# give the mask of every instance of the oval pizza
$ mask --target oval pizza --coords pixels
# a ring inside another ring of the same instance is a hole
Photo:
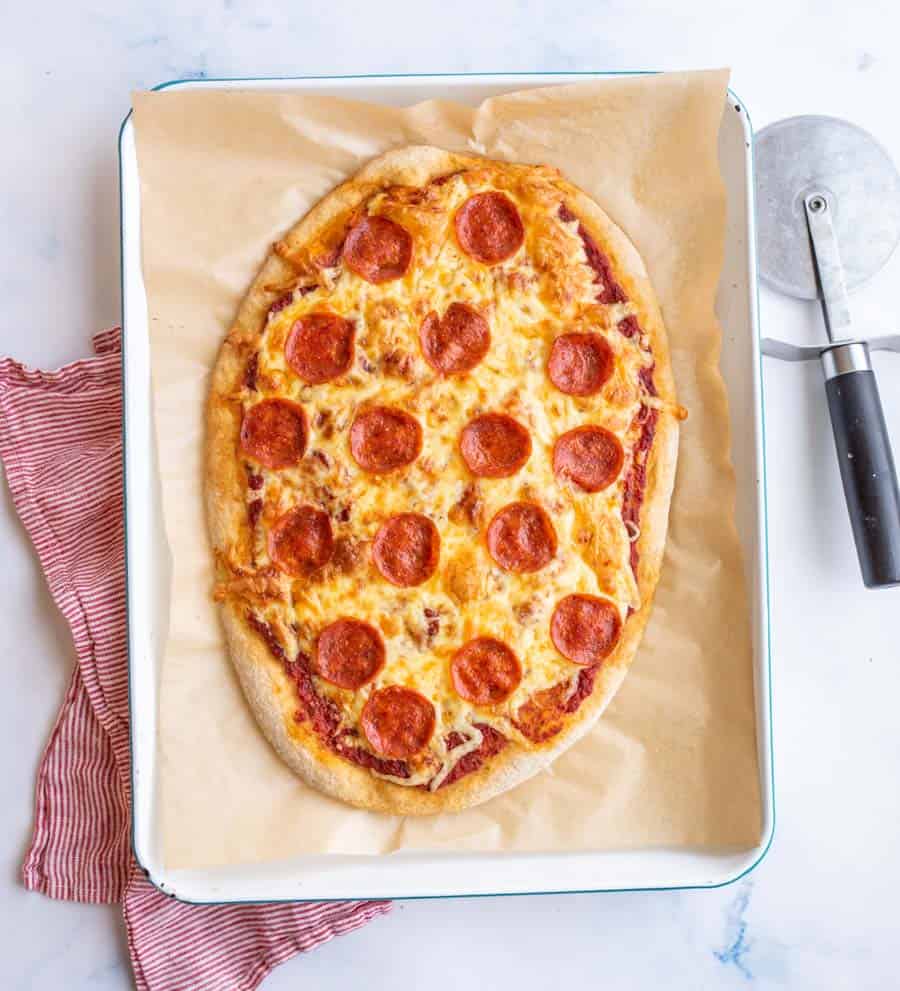
[[[268,739],[291,768],[313,787],[358,807],[403,814],[454,811],[485,801],[540,771],[593,725],[620,685],[644,631],[659,575],[676,460],[679,415],[662,317],[643,265],[633,246],[594,201],[551,168],[505,163],[422,146],[388,152],[322,199],[272,250],[246,297],[217,359],[208,400],[207,507],[215,558],[216,584],[229,650],[251,709]]]

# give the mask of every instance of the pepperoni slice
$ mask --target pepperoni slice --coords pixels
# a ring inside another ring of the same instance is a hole
[[[488,637],[479,637],[468,642],[456,652],[451,661],[450,671],[454,689],[460,697],[477,705],[496,705],[510,697],[521,681],[522,673],[520,662],[512,650],[501,641]]]
[[[440,318],[435,311],[427,315],[420,328],[420,340],[423,356],[434,369],[444,375],[454,375],[470,371],[484,358],[490,348],[491,338],[488,323],[475,309],[465,303],[453,302]]]
[[[347,372],[352,363],[354,350],[354,326],[352,322],[332,313],[320,312],[305,315],[294,323],[285,344],[285,359],[294,372],[307,384],[320,384],[331,380]]]
[[[308,430],[305,413],[298,404],[283,399],[265,399],[249,408],[244,414],[240,436],[241,447],[245,454],[269,469],[283,469],[297,464],[304,454],[307,442]]]
[[[352,456],[363,469],[373,473],[387,473],[412,463],[421,451],[422,443],[422,430],[417,420],[409,414],[399,409],[381,406],[374,406],[358,414],[350,429],[350,447]]]
[[[383,641],[377,630],[369,624],[355,619],[342,618],[328,625],[320,634],[316,643],[313,665],[315,672],[329,682],[346,689],[356,690],[373,679],[383,667],[385,662],[385,649]]]
[[[569,478],[586,492],[597,492],[609,486],[619,475],[624,461],[624,454],[621,444],[615,435],[601,427],[588,425],[571,430],[559,437],[553,450],[553,469],[558,477]]]
[[[491,265],[507,260],[520,248],[524,240],[524,229],[517,207],[504,193],[494,191],[472,195],[455,214],[455,229],[458,242],[464,252],[484,264]]]
[[[268,542],[269,557],[279,569],[289,575],[296,577],[308,574],[310,570],[323,566],[331,559],[334,549],[332,527],[327,513],[309,504],[293,508],[281,516],[269,533]]]
[[[413,513],[404,513],[393,516],[382,524],[375,537],[372,553],[374,562],[380,573],[392,584],[405,587],[420,585],[433,575],[438,565],[440,548],[440,537],[435,524],[424,515]]]
[[[609,655],[617,642],[622,626],[618,610],[611,601],[590,595],[572,594],[560,600],[553,612],[550,624],[550,636],[557,650],[570,661],[584,666],[597,664]]]
[[[387,218],[379,216],[366,216],[356,223],[349,232],[343,245],[343,258],[349,269],[368,282],[377,284],[400,278],[407,272],[412,258],[413,240],[409,232],[399,224]]]
[[[489,553],[499,566],[508,571],[522,573],[538,571],[549,563],[555,554],[557,545],[555,531],[548,515],[539,505],[526,502],[516,502],[506,506],[495,515],[487,530],[487,542]]]
[[[362,710],[360,722],[366,738],[375,751],[389,757],[403,759],[413,756],[427,745],[433,734],[435,726],[435,712],[431,703],[417,691],[399,686],[390,686],[373,692]]]
[[[512,476],[525,464],[531,453],[532,446],[529,431],[509,415],[496,413],[487,413],[474,418],[463,428],[460,438],[460,448],[463,459],[471,472],[478,477],[500,478]]]
[[[555,340],[551,348],[547,369],[549,378],[555,387],[565,394],[577,396],[593,395],[600,391],[613,372],[614,358],[612,349],[604,338],[595,333],[570,333],[562,335]]]

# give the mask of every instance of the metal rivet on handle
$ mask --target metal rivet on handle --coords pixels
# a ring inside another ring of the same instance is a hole
[[[825,211],[827,208],[827,201],[820,195],[816,194],[808,198],[807,203],[809,210],[814,213],[819,213]]]

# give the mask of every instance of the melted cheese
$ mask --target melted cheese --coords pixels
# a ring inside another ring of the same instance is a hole
[[[447,777],[456,766],[461,759],[479,748],[483,741],[483,733],[475,725],[467,727],[468,737],[465,741],[447,753],[440,769],[429,782],[429,789],[434,792],[443,784]]]
[[[394,683],[414,688],[434,703],[438,725],[429,749],[414,762],[413,776],[398,784],[441,783],[459,760],[482,742],[473,720],[492,725],[509,737],[522,739],[510,723],[518,708],[533,694],[565,681],[574,692],[579,670],[556,651],[548,633],[554,604],[572,592],[612,598],[623,617],[640,602],[629,560],[631,539],[621,517],[623,479],[630,464],[631,427],[641,401],[637,372],[653,360],[638,341],[616,331],[617,321],[636,311],[631,303],[599,304],[596,274],[588,265],[576,220],[565,224],[556,216],[562,197],[546,176],[471,172],[430,188],[424,204],[381,193],[368,202],[368,212],[390,216],[414,234],[414,258],[405,278],[372,286],[341,265],[328,271],[319,288],[300,295],[269,319],[260,350],[257,393],[243,390],[238,397],[247,407],[266,395],[288,396],[304,406],[311,426],[308,453],[296,470],[262,471],[264,488],[247,496],[265,501],[254,550],[258,567],[268,563],[264,531],[288,507],[308,502],[330,511],[337,542],[344,541],[357,565],[328,571],[327,580],[295,581],[280,607],[300,649],[311,650],[316,631],[340,616],[354,616],[381,629],[388,661],[376,680],[356,693],[318,680],[317,689],[337,702],[353,726],[372,690]],[[440,565],[432,578],[415,589],[396,588],[385,581],[370,562],[369,545],[383,519],[397,512],[423,512],[435,522],[441,537]],[[421,455],[409,469],[380,477],[361,470],[349,455],[348,431],[357,410],[371,403],[399,406],[417,417],[425,435]],[[304,314],[324,308],[355,322],[355,362],[349,374],[323,385],[305,385],[285,364],[284,344],[293,322]],[[473,192],[500,187],[517,203],[526,231],[525,245],[509,261],[487,268],[458,248],[452,226],[453,213]],[[549,565],[535,574],[506,574],[488,556],[483,533],[497,510],[520,498],[536,501],[549,513],[558,538],[558,553]],[[418,342],[419,325],[431,310],[441,314],[455,301],[469,302],[488,319],[492,345],[485,359],[467,375],[441,378],[423,361]],[[523,679],[507,703],[480,710],[454,694],[448,661],[461,644],[481,634],[507,642],[522,662]],[[534,448],[526,466],[511,478],[474,480],[468,472],[457,448],[460,430],[471,417],[488,410],[507,412],[529,428]],[[561,432],[594,422],[619,435],[627,453],[620,480],[605,490],[591,495],[554,478],[551,448]],[[615,371],[598,397],[577,398],[557,392],[545,374],[549,347],[559,334],[575,330],[600,331],[616,353]],[[473,526],[459,506],[467,492],[479,502],[478,526]],[[443,739],[454,729],[467,740],[448,753]],[[437,613],[439,632],[430,638],[424,608]]]

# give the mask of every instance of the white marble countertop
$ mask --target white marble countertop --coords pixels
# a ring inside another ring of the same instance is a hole
[[[818,369],[766,363],[775,687],[777,828],[770,855],[748,878],[719,890],[399,903],[392,915],[278,969],[265,984],[266,991],[305,985],[319,989],[394,986],[405,973],[412,987],[456,988],[466,977],[481,986],[541,989],[589,983],[616,989],[777,988],[880,989],[897,983],[896,965],[900,744],[895,717],[899,692],[900,589],[875,593],[862,589],[841,494]],[[396,3],[290,0],[149,0],[51,0],[38,13],[27,4],[8,5],[0,38],[0,100],[8,135],[0,159],[0,352],[46,368],[87,354],[90,333],[119,320],[116,135],[132,90],[175,77],[441,71],[672,69],[732,65],[733,83],[757,126],[799,112],[846,116],[876,134],[900,161],[899,68],[895,50],[900,14],[892,2],[694,0],[693,4],[514,0]],[[64,689],[73,653],[67,629],[52,604],[5,487],[0,485],[0,524],[5,600],[0,636],[7,688],[0,696],[0,832],[0,971],[2,987],[41,991],[130,988],[131,977],[117,908],[59,903],[24,891],[17,877],[31,822],[34,771]],[[897,330],[899,257],[854,299],[865,332]],[[763,332],[802,340],[815,334],[816,311],[762,292]],[[900,446],[900,357],[876,358],[889,427]]]

